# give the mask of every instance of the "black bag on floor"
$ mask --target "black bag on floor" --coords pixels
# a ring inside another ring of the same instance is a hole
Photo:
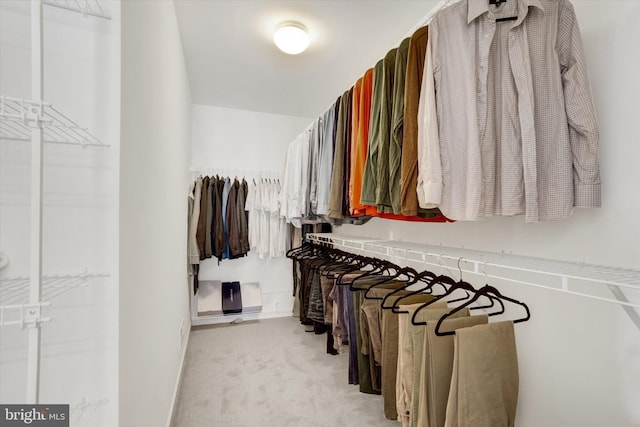
[[[242,302],[241,293],[240,282],[222,282],[222,310],[224,314],[233,314],[242,312]]]

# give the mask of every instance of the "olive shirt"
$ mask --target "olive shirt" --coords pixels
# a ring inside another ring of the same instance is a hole
[[[364,173],[362,177],[362,186],[360,200],[363,205],[376,206],[376,191],[378,184],[378,178],[377,169],[381,129],[380,124],[384,75],[383,71],[384,67],[384,60],[382,59],[376,63],[373,73],[373,83],[370,108],[370,117],[368,135],[368,145]]]
[[[391,123],[393,111],[393,89],[395,77],[395,67],[398,49],[396,48],[388,52],[383,61],[383,84],[380,102],[381,104],[379,129],[377,174],[376,203],[379,212],[392,213],[391,202],[389,192],[389,151],[391,140],[391,132],[392,128]]]
[[[391,134],[388,161],[389,173],[388,171],[389,181],[388,190],[390,203],[394,214],[401,214],[401,166],[403,137],[404,103],[407,61],[410,42],[410,38],[405,38],[401,43],[397,51],[395,64],[395,68],[392,95]]]

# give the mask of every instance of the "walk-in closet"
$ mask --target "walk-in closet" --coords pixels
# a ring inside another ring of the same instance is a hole
[[[104,427],[366,427],[635,427],[640,425],[640,201],[635,188],[640,179],[636,102],[639,85],[640,2],[631,0],[0,0],[0,425]]]

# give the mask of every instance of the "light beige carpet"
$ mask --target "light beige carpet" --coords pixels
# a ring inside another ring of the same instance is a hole
[[[220,326],[194,328],[191,332],[186,358],[181,389],[177,403],[173,427],[180,427],[398,427],[400,423],[384,419],[382,397],[359,393],[357,386],[348,385],[348,353],[332,356],[326,354],[326,336],[305,333],[297,318],[291,317]]]

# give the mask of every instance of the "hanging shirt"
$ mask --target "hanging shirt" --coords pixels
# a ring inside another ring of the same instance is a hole
[[[222,255],[222,259],[229,259],[229,248],[228,233],[227,216],[226,214],[227,210],[229,193],[231,189],[231,181],[229,178],[225,178],[222,196],[222,214],[224,235],[225,245],[225,249]]]
[[[258,214],[255,201],[256,195],[256,185],[254,180],[248,187],[247,197],[245,204],[245,210],[248,215],[248,232],[249,248],[252,250],[256,250],[257,248],[259,236],[258,231]]]
[[[352,142],[350,182],[350,200],[351,204],[350,208],[352,216],[361,216],[375,213],[376,209],[371,207],[367,208],[361,201],[363,178],[367,156],[369,137],[369,131],[371,115],[371,100],[372,94],[374,69],[368,69],[362,79],[358,81],[360,83],[359,92],[357,127],[357,136]]]
[[[340,106],[336,120],[337,124],[337,130],[336,135],[330,191],[330,197],[327,214],[330,218],[339,219],[344,217],[343,211],[344,201],[343,199],[345,194],[344,189],[346,181],[345,170],[345,146],[348,135],[351,131],[350,123],[347,122],[349,104],[352,102],[351,95],[351,90],[347,90],[340,98]]]
[[[377,172],[381,126],[381,112],[384,75],[383,74],[384,61],[381,59],[376,64],[373,73],[373,78],[370,102],[370,108],[368,134],[364,144],[367,144],[365,168],[362,179],[362,187],[360,200],[363,205],[376,206],[376,192],[378,184],[378,176]]]
[[[527,222],[564,219],[570,216],[573,207],[599,207],[601,203],[599,161],[599,138],[580,34],[573,7],[567,0],[512,0],[493,6],[485,0],[463,0],[435,14],[430,25],[419,115],[419,168],[418,193],[423,207],[438,206],[447,217],[458,220],[473,220],[486,216],[524,214]],[[497,22],[497,18],[511,18],[517,19]]]
[[[280,196],[280,212],[286,219],[300,229],[302,218],[308,215],[310,183],[309,163],[310,145],[311,136],[313,125],[310,125],[307,129],[296,137],[288,146],[283,183],[283,187]]]
[[[402,214],[411,216],[419,214],[419,206],[417,194],[418,160],[418,111],[426,48],[428,37],[428,27],[423,27],[415,31],[410,40],[405,79],[403,128],[402,148],[401,171],[401,208]]]
[[[323,115],[321,120],[322,128],[320,144],[319,161],[317,179],[317,204],[316,215],[327,215],[329,204],[329,198],[331,186],[331,177],[333,165],[335,138],[334,130],[336,125],[335,104],[333,104]]]
[[[308,172],[309,176],[308,204],[304,211],[308,213],[302,217],[306,217],[310,215],[314,215],[317,213],[318,195],[318,178],[320,162],[321,142],[323,138],[323,133],[324,129],[323,124],[323,117],[319,116],[312,124],[309,146]]]
[[[397,51],[394,72],[394,79],[392,91],[392,106],[391,121],[388,171],[389,186],[389,199],[394,214],[401,214],[401,164],[403,137],[404,105],[404,101],[406,74],[406,69],[410,42],[410,38],[405,38],[401,43]]]
[[[380,114],[380,124],[378,148],[378,161],[376,174],[378,178],[376,192],[376,204],[379,212],[393,213],[389,191],[389,153],[391,141],[391,123],[393,112],[393,90],[395,79],[395,67],[398,48],[390,50],[383,60],[383,83]]]
[[[199,249],[197,239],[197,231],[200,213],[201,190],[203,181],[203,177],[199,176],[189,189],[189,206],[190,216],[188,221],[189,233],[188,245],[189,265],[195,265],[200,263]]]

